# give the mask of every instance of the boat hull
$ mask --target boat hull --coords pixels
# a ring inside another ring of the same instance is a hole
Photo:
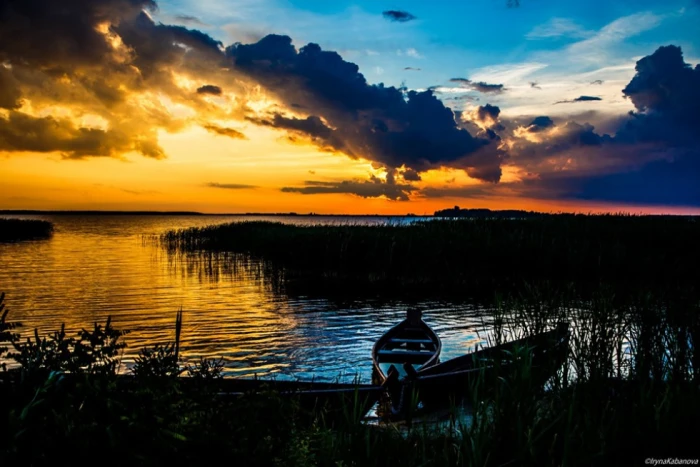
[[[442,342],[432,328],[422,320],[421,313],[416,310],[409,310],[407,318],[390,329],[383,335],[379,339],[375,344],[372,351],[373,369],[373,384],[384,384],[387,378],[388,370],[392,365],[400,371],[408,367],[410,372],[416,372],[430,367],[438,363],[442,347]]]
[[[527,367],[529,381],[535,387],[542,387],[565,362],[568,356],[568,347],[569,337],[568,326],[558,326],[555,330],[480,351],[450,360],[426,369],[413,378],[405,378],[394,392],[391,411],[394,415],[405,414],[412,402],[419,401],[424,409],[442,408],[462,403],[466,398],[475,395],[473,391],[477,385],[488,390],[504,379],[513,377],[518,369]],[[523,367],[517,359],[530,358],[530,363]]]

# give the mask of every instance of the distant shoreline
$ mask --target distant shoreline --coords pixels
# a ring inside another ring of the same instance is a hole
[[[443,219],[494,217],[529,217],[591,215],[609,215],[613,216],[624,215],[647,217],[699,217],[692,214],[637,214],[623,213],[619,214],[561,212],[555,213],[515,210],[494,210],[478,209],[447,209],[437,211],[433,214],[416,214],[412,213],[402,214],[337,214],[303,213],[288,212],[274,213],[205,213],[194,211],[132,211],[110,210],[0,210],[0,216],[7,215],[46,215],[69,216],[73,215],[88,216],[201,216],[224,217],[228,216],[259,217],[273,216],[278,217],[353,217],[380,218],[445,218]]]
[[[205,213],[193,211],[130,211],[104,210],[0,210],[0,215],[152,215],[175,216],[247,216],[256,217],[268,216],[309,217],[433,217],[433,214],[418,215],[414,214],[336,214],[302,213],[287,212],[279,213]]]

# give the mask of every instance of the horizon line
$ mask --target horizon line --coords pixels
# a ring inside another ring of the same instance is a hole
[[[362,214],[322,213],[309,212],[301,213],[292,211],[286,212],[249,212],[227,213],[208,213],[196,211],[127,210],[68,210],[64,209],[56,210],[26,209],[0,209],[0,214],[19,215],[25,214],[50,215],[144,215],[201,216],[281,216],[316,217],[444,217],[436,216],[437,212],[454,210],[454,208],[445,208],[430,214],[419,214],[413,213],[391,214],[366,213]],[[485,211],[497,213],[509,211],[541,215],[622,215],[645,216],[668,216],[697,217],[697,214],[678,214],[670,213],[656,214],[634,213],[630,211],[608,212],[599,212],[591,211],[585,212],[567,211],[547,212],[518,209],[500,209],[496,210],[488,208],[460,208],[460,211]]]

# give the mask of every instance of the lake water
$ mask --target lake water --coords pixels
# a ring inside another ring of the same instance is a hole
[[[127,368],[141,347],[173,340],[176,310],[183,309],[182,356],[186,362],[203,357],[224,358],[227,376],[273,376],[285,379],[351,380],[358,375],[364,383],[371,380],[371,346],[386,330],[404,317],[407,304],[366,301],[344,301],[342,305],[325,298],[289,297],[269,286],[264,270],[250,262],[246,267],[226,268],[231,274],[205,274],[192,258],[172,258],[155,243],[143,238],[173,229],[249,220],[242,216],[13,216],[49,220],[56,226],[52,239],[0,245],[0,291],[5,291],[10,321],[22,321],[24,334],[36,328],[43,334],[57,330],[65,322],[67,330],[75,331],[111,317],[115,327],[129,330],[124,358]],[[424,318],[443,339],[443,359],[461,355],[483,340],[485,327],[483,313],[468,304],[424,302]],[[349,223],[408,222],[413,219],[346,217],[273,216],[254,219],[298,223]]]

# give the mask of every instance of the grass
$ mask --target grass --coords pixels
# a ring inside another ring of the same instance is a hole
[[[170,253],[195,255],[204,252],[211,254],[233,253],[264,260],[283,273],[286,284],[303,283],[337,284],[340,288],[355,283],[354,289],[397,290],[402,293],[467,293],[505,289],[522,282],[551,281],[575,283],[582,292],[589,284],[593,289],[602,282],[615,284],[617,288],[634,290],[641,287],[695,286],[696,265],[700,262],[700,222],[693,218],[681,217],[555,215],[524,219],[500,219],[436,220],[405,225],[391,224],[375,226],[351,225],[325,225],[303,226],[265,222],[243,222],[166,232],[158,240]]]
[[[39,220],[16,219],[0,218],[0,242],[14,242],[24,240],[42,239],[49,238],[53,232],[53,224],[47,221]]]
[[[499,297],[492,303],[493,344],[546,329],[563,319],[572,322],[572,337],[568,362],[548,383],[546,391],[533,381],[527,358],[522,358],[491,380],[477,379],[465,392],[473,421],[451,418],[449,430],[409,424],[407,429],[361,424],[355,415],[338,424],[329,425],[321,412],[310,419],[271,392],[234,400],[218,399],[210,383],[222,376],[213,362],[183,368],[175,357],[179,339],[168,345],[143,349],[133,372],[137,383],[125,393],[115,381],[123,334],[108,323],[68,338],[63,330],[45,338],[37,335],[25,342],[17,340],[5,316],[1,330],[22,369],[12,384],[0,384],[2,431],[0,439],[0,461],[36,465],[52,462],[58,452],[70,452],[79,463],[158,465],[196,465],[228,458],[240,465],[341,466],[404,466],[603,465],[640,465],[647,458],[697,458],[694,426],[700,418],[700,396],[697,343],[700,336],[700,301],[677,294],[618,297],[612,288],[603,287],[581,299],[575,288],[534,287]],[[177,376],[185,373],[198,383],[195,390],[188,389]]]

